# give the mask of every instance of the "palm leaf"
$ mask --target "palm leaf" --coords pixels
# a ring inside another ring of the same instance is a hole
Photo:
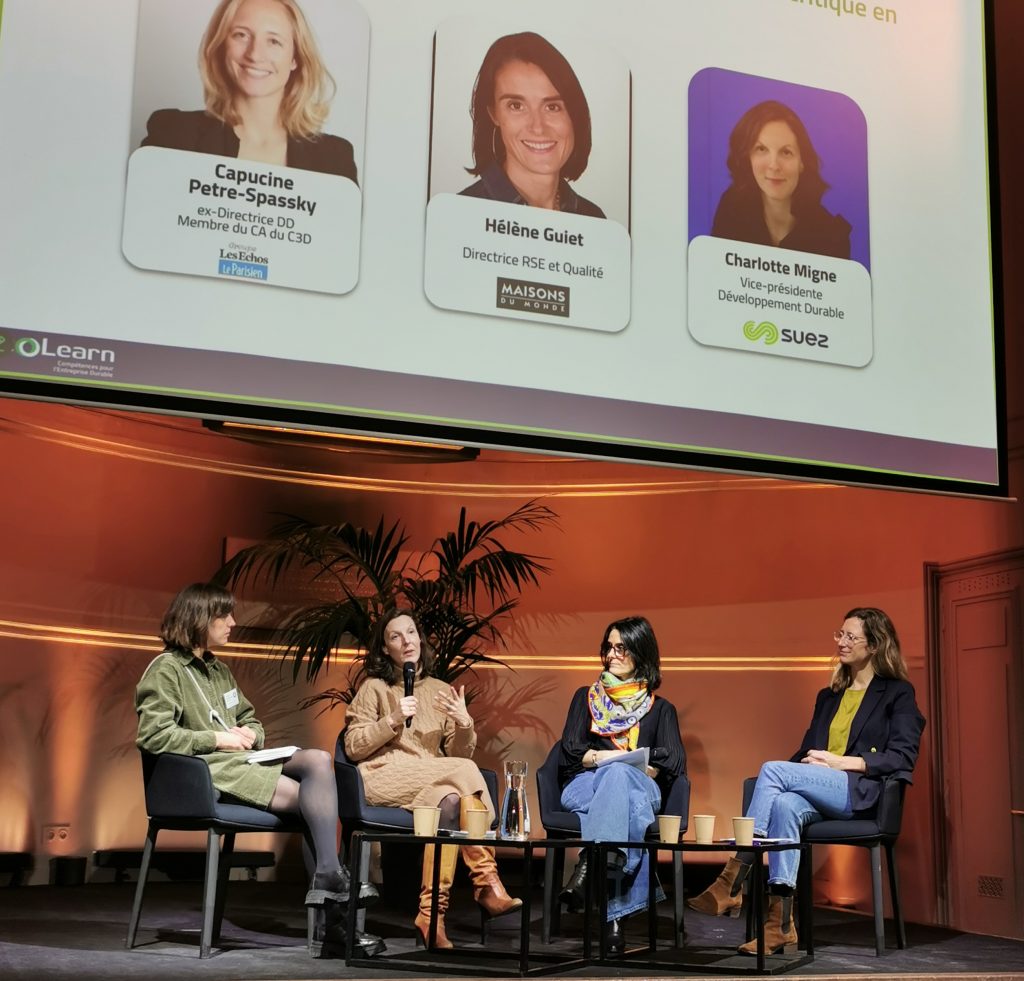
[[[445,584],[455,598],[465,597],[471,605],[476,603],[478,587],[483,590],[489,602],[507,599],[512,592],[520,592],[525,585],[536,585],[540,574],[551,572],[540,558],[508,549],[496,536],[502,531],[538,530],[542,525],[557,523],[557,517],[550,508],[531,501],[501,519],[479,523],[467,520],[466,509],[461,507],[458,528],[435,541],[429,553],[438,566],[438,579]]]
[[[505,646],[501,631],[518,604],[521,592],[552,571],[541,557],[510,549],[499,535],[537,531],[557,522],[557,515],[546,506],[531,500],[502,518],[476,523],[462,507],[457,528],[436,539],[415,565],[401,559],[409,539],[398,521],[386,526],[383,516],[371,531],[348,523],[318,524],[294,515],[284,515],[272,528],[266,541],[244,548],[220,569],[216,580],[236,589],[259,583],[272,589],[299,578],[333,595],[334,599],[294,609],[285,615],[276,630],[281,639],[277,647],[285,661],[291,661],[293,682],[303,675],[310,682],[329,669],[339,647],[351,645],[361,654],[367,650],[373,625],[388,607],[398,604],[409,605],[435,654],[436,676],[450,682],[479,664],[505,664],[492,653]],[[346,689],[332,688],[304,700],[303,707],[322,706],[321,711],[350,701],[364,670],[360,659]]]

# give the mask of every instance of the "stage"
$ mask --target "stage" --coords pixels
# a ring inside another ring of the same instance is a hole
[[[0,888],[0,976],[7,981],[119,981],[158,981],[290,979],[445,977],[444,954],[436,954],[436,967],[412,974],[382,966],[349,968],[339,959],[312,960],[306,951],[303,891],[298,883],[231,881],[220,946],[209,959],[198,959],[201,883],[153,881],[148,886],[136,950],[126,951],[124,942],[134,882]],[[907,923],[908,949],[899,952],[890,933],[891,947],[882,958],[875,957],[871,917],[819,907],[815,912],[815,961],[783,976],[860,978],[1024,978],[1024,943]],[[494,952],[516,950],[519,922],[516,914],[492,922],[486,951],[479,944],[479,921],[468,887],[456,887],[448,919],[449,934],[459,947],[479,950],[481,966],[495,964]],[[383,902],[370,911],[369,928],[387,939],[388,955],[413,951],[412,909],[404,898],[402,908]],[[688,911],[686,919],[687,942],[694,946],[725,946],[742,940],[741,920],[709,917]],[[595,964],[551,976],[582,978],[660,976],[702,977],[708,972],[631,968],[628,960],[605,966]],[[566,915],[563,922],[569,938],[558,939],[551,947],[567,955],[580,946],[572,933],[580,918]],[[659,943],[671,944],[671,906],[660,905]],[[540,952],[540,890],[535,891],[531,947]],[[642,925],[636,920],[627,932],[627,942],[641,942]],[[468,953],[459,956],[459,966],[468,967]]]

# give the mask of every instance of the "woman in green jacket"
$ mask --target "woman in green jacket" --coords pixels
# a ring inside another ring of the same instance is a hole
[[[266,735],[251,703],[241,692],[228,666],[210,651],[227,643],[234,623],[232,594],[217,585],[197,583],[186,587],[172,600],[159,629],[166,649],[148,665],[136,689],[136,710],[139,717],[137,744],[142,751],[155,754],[166,752],[199,756],[208,764],[214,786],[223,796],[276,813],[300,813],[308,828],[315,852],[315,869],[305,903],[313,906],[350,901],[349,871],[339,861],[337,844],[338,816],[337,791],[331,754],[319,749],[300,749],[285,760],[250,765],[249,751],[262,749]],[[366,883],[360,885],[357,900],[361,906],[378,897],[375,887]]]

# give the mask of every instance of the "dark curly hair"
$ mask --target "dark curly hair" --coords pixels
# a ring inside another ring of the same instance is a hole
[[[420,677],[432,676],[434,665],[434,652],[427,642],[420,624],[413,609],[401,607],[390,607],[374,624],[365,661],[365,671],[369,677],[382,679],[390,686],[401,680],[401,671],[388,654],[384,640],[386,630],[389,624],[401,616],[407,616],[411,618],[420,636],[421,646],[418,673]]]
[[[760,195],[751,166],[750,155],[764,127],[772,122],[784,122],[794,133],[800,153],[800,159],[803,166],[792,202],[793,213],[798,215],[819,205],[828,185],[820,175],[820,161],[806,128],[800,118],[791,108],[775,100],[768,100],[757,104],[747,110],[730,133],[727,166],[732,178],[732,185],[738,194],[760,200]]]

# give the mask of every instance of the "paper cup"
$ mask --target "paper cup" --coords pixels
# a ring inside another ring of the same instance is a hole
[[[416,806],[413,810],[414,833],[419,836],[433,836],[437,834],[440,815],[440,807]]]
[[[658,820],[660,840],[665,843],[674,843],[678,842],[680,837],[681,819],[679,815],[659,815]]]
[[[470,838],[483,838],[489,829],[490,821],[490,813],[486,810],[471,810],[466,812],[464,829]]]
[[[693,816],[696,842],[705,844],[713,842],[714,834],[715,816],[707,814],[698,814]]]
[[[754,821],[753,817],[734,817],[733,820],[734,839],[737,846],[751,846],[753,839]]]

